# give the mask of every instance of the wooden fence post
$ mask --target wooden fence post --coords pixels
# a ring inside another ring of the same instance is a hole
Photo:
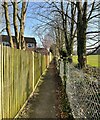
[[[34,86],[35,88],[34,83],[34,52],[32,52],[32,58],[33,62],[32,60],[33,64],[33,67],[32,65],[33,69],[32,73],[33,77],[33,92],[34,90]]]
[[[2,119],[2,46],[0,44],[0,120]]]
[[[1,83],[2,85],[1,80],[1,44],[0,46],[0,120],[2,119],[1,116],[2,116],[1,111]]]

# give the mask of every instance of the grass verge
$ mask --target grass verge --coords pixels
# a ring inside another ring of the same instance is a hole
[[[91,55],[87,56],[87,64],[95,67],[100,67],[100,55]],[[74,63],[78,63],[77,59],[78,57],[77,56],[73,56],[73,61]]]

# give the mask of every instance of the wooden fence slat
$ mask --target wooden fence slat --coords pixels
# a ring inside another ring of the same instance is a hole
[[[7,76],[7,63],[6,65],[7,60],[6,56],[8,56],[4,53],[6,53],[6,47],[3,48],[4,58],[4,66],[3,70],[4,74],[3,72],[4,76],[3,79],[3,95],[4,93],[3,98],[3,117],[6,118],[7,114],[6,110],[7,108],[7,102],[6,99],[7,101],[6,96],[7,98],[6,89],[6,84],[7,80],[6,82]]]
[[[20,65],[21,65],[20,60],[20,50],[18,50],[18,57],[17,55],[18,59],[18,66],[17,64],[18,68],[18,72],[17,70],[18,74],[18,81],[19,85],[17,86],[18,90],[17,95],[18,96],[17,101],[17,106],[18,104],[17,109],[19,112],[20,106],[20,96],[21,98],[20,93],[20,74],[21,70]]]
[[[2,66],[1,68],[2,64],[2,46],[0,44],[0,120],[2,119]]]
[[[6,84],[7,88],[6,90],[7,92],[6,91],[7,97],[7,107],[8,107],[7,111],[8,113],[7,117],[11,118],[10,117],[10,112],[8,111],[10,111],[9,107],[10,103],[9,105],[10,101],[9,99],[10,93],[10,79],[9,81],[10,78],[9,69],[10,71],[9,66],[10,68],[9,60],[10,62],[9,57],[9,47],[7,47],[7,54],[6,52],[7,58],[7,77],[6,82],[7,80],[7,86]]]
[[[46,68],[49,64],[48,59],[51,57],[44,55],[39,54],[41,53],[36,53],[28,51],[19,50],[14,48],[12,49],[13,48],[4,47],[3,45],[3,51],[1,51],[1,45],[0,48],[0,57],[2,57],[2,59],[0,59],[0,119],[5,118],[14,118],[15,116],[21,108],[25,102],[32,92],[36,87],[40,77],[43,73]]]
[[[32,52],[32,63],[33,61],[32,68],[32,78],[33,80],[32,79],[33,83],[32,86],[33,84],[33,91],[35,90],[34,86],[35,88],[34,83],[34,52]]]
[[[14,83],[13,78],[14,70],[13,72],[14,66],[13,68],[14,64],[13,60],[14,61],[13,59],[14,57],[13,58],[14,54],[14,49],[12,49],[11,52],[11,59],[10,57],[11,62],[10,60],[11,66],[10,64],[11,67],[10,68],[11,80],[11,84],[10,82],[11,86],[11,98],[10,96],[11,99],[10,104],[11,102],[10,108],[11,112],[11,116],[13,116],[14,112],[14,105],[13,92],[13,87]]]
[[[13,117],[11,115],[11,49],[9,49],[8,53],[9,65],[9,85],[10,83],[9,88],[9,118]]]

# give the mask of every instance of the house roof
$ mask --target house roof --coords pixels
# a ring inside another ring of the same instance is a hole
[[[34,37],[33,38],[27,37],[25,37],[26,44],[27,43],[35,43],[36,45],[36,41]]]
[[[26,43],[35,43],[36,45],[36,41],[34,37],[24,37]],[[9,36],[5,35],[1,35],[0,40],[0,41],[4,41],[9,42]],[[12,36],[14,42],[16,43],[15,36]]]
[[[48,50],[45,48],[36,48],[36,51],[41,53],[42,54],[48,54]]]

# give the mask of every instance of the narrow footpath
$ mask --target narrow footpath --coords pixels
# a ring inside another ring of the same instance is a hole
[[[61,80],[57,73],[56,67],[54,61],[52,61],[49,67],[46,72],[41,78],[37,88],[30,99],[29,100],[27,104],[21,113],[18,118],[61,118],[60,112],[60,108],[61,106],[59,100],[60,98],[61,100],[61,95],[59,95],[60,90],[59,89],[60,84],[62,83],[60,82],[60,83],[56,81],[60,81],[61,81]],[[58,87],[58,83],[59,85]]]

